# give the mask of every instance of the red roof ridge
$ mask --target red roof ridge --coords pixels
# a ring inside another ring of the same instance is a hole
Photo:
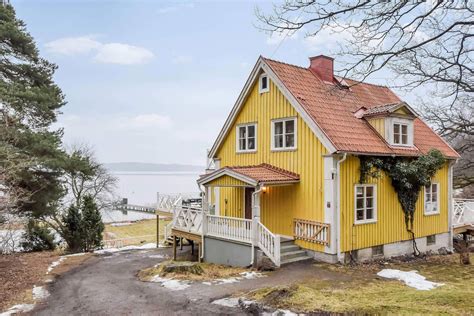
[[[295,178],[295,179],[299,179],[300,175],[296,173],[282,168],[271,165],[266,163],[263,163],[258,166],[261,166],[279,173],[283,175],[289,176]]]

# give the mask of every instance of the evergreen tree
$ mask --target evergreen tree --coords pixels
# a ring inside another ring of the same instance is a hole
[[[32,251],[55,250],[56,244],[54,240],[54,236],[45,224],[33,219],[30,219],[28,222],[26,231],[23,235],[23,242],[21,243],[22,247],[25,251]]]
[[[53,75],[57,67],[53,64],[40,57],[34,41],[26,29],[25,23],[16,18],[14,8],[8,4],[0,4],[0,73],[0,189],[7,198],[6,202],[0,205],[0,212],[4,211],[31,214],[35,217],[39,217],[55,212],[58,200],[64,195],[60,181],[63,153],[61,147],[62,130],[53,131],[50,127],[55,121],[60,108],[65,104],[63,95],[60,89],[53,81]]]
[[[104,230],[104,225],[102,221],[101,215],[98,209],[97,205],[94,200],[90,195],[86,195],[83,200],[82,211],[82,224],[83,244],[84,242],[83,249],[85,251],[91,251],[98,248],[102,247],[102,234]]]
[[[83,251],[84,238],[83,235],[83,218],[81,213],[79,209],[76,205],[71,205],[68,209],[66,213],[63,217],[63,223],[62,236],[67,244],[68,248],[71,252],[78,252]]]

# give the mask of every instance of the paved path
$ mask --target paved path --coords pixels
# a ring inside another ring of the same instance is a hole
[[[95,256],[79,267],[59,277],[49,288],[51,295],[47,300],[38,305],[32,314],[39,315],[176,315],[243,314],[241,309],[221,306],[209,303],[216,299],[266,286],[289,284],[295,281],[316,277],[323,279],[339,279],[338,274],[320,270],[310,263],[296,264],[290,265],[275,272],[270,273],[267,277],[242,281],[238,283],[215,285],[207,285],[200,283],[194,283],[187,289],[176,291],[171,291],[163,287],[158,283],[142,282],[137,279],[136,274],[140,270],[167,259],[158,259],[156,255],[170,256],[170,249],[158,249],[156,250],[143,250],[125,251],[112,254]]]

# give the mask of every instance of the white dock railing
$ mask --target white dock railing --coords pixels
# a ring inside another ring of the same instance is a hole
[[[260,249],[274,262],[276,266],[280,266],[280,235],[274,234],[258,220],[256,227],[257,238],[257,244]]]
[[[207,215],[207,235],[249,243],[253,242],[252,241],[252,220],[239,218],[229,217],[225,217],[213,215]]]
[[[464,225],[474,225],[474,199],[453,199],[453,226]]]

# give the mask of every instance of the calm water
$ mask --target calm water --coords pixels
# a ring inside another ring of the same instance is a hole
[[[199,192],[196,181],[200,173],[198,172],[115,172],[111,173],[119,179],[118,187],[116,191],[117,195],[123,198],[128,198],[128,204],[146,205],[155,204],[156,200],[157,192],[166,194],[175,193]]]

